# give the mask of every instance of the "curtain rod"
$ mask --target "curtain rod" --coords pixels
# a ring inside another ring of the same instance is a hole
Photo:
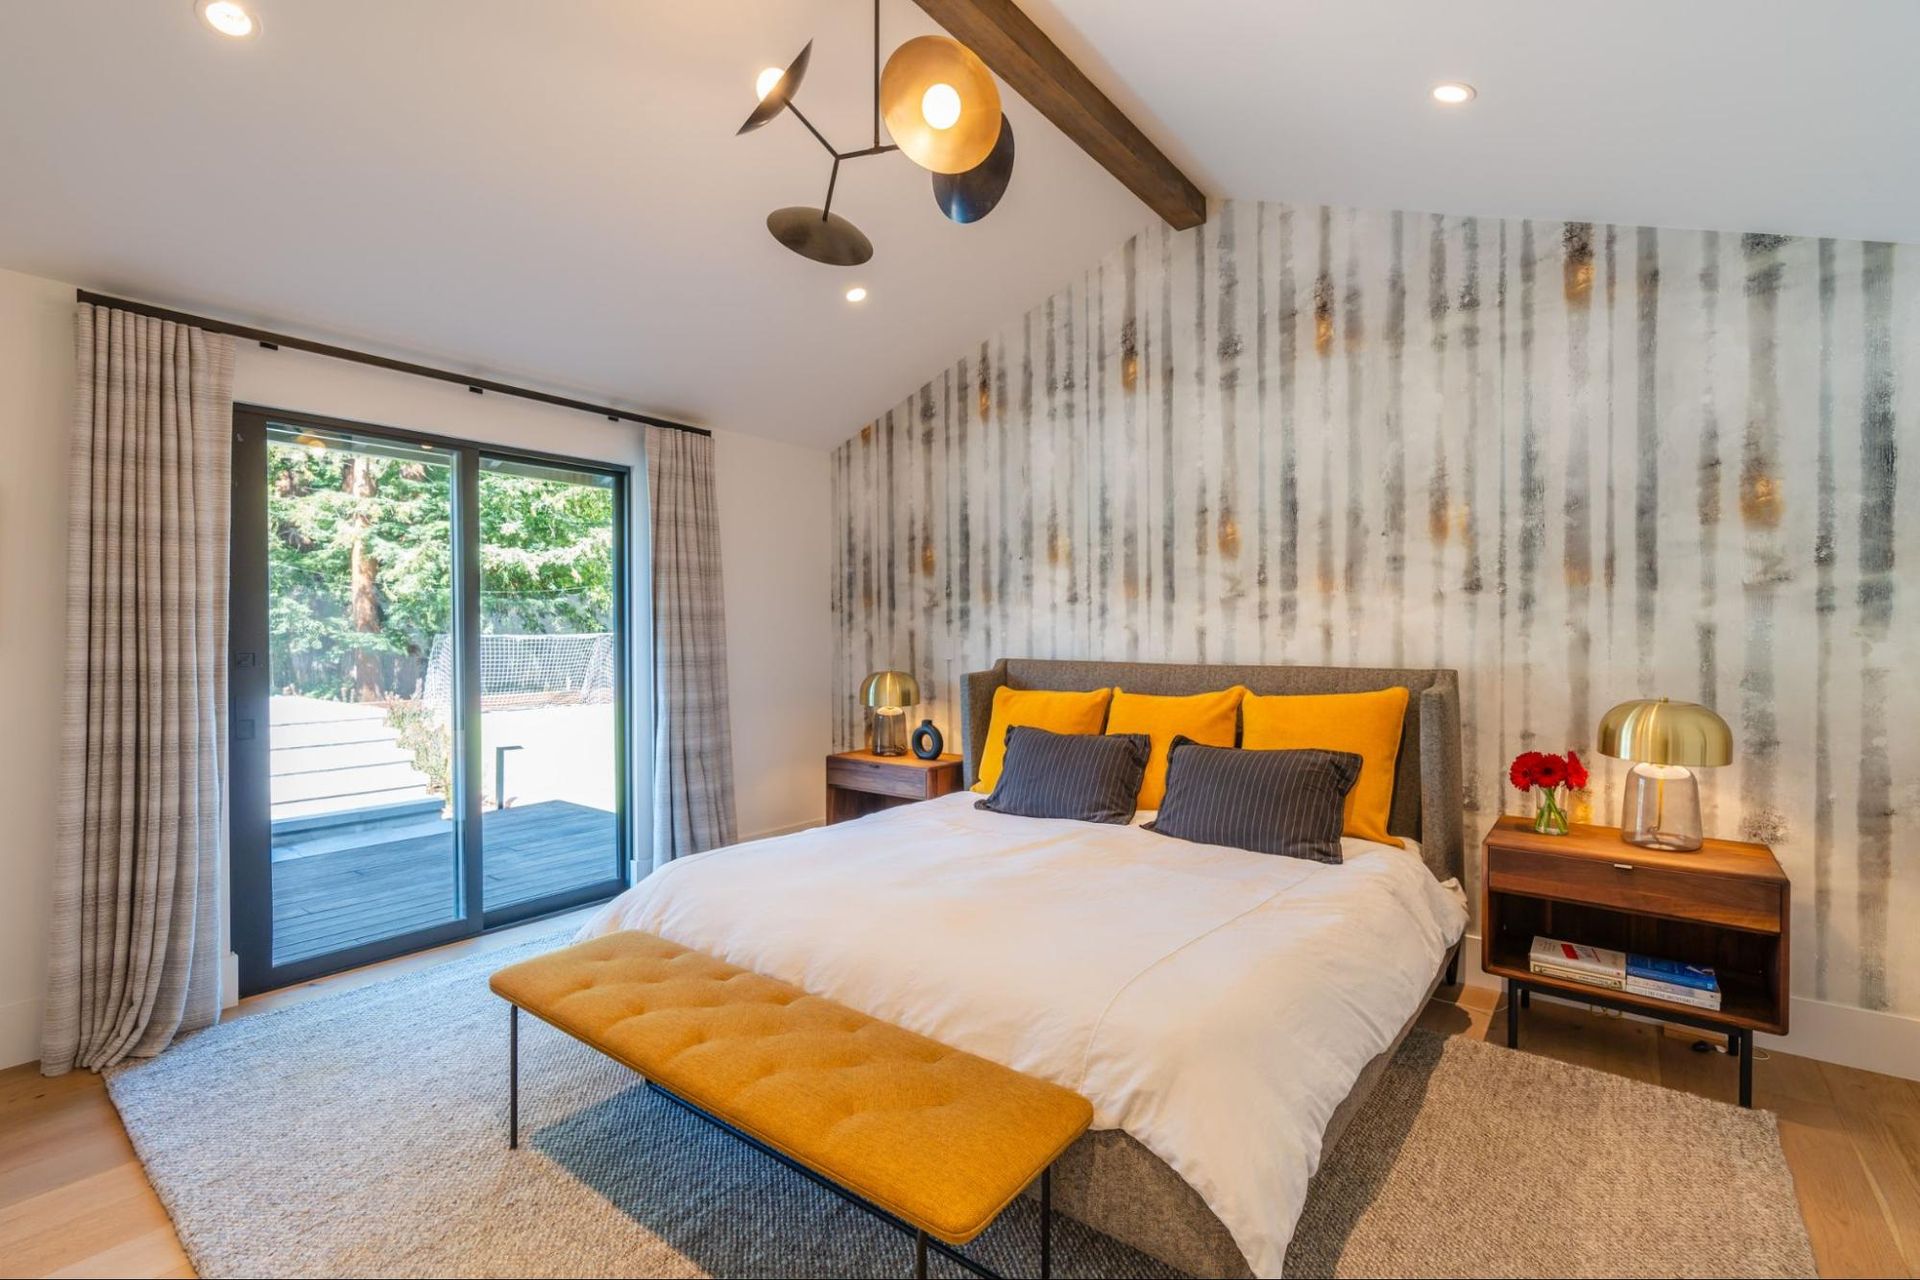
[[[474,393],[493,392],[602,416],[614,421],[628,421],[705,436],[713,434],[707,429],[627,410],[597,404],[297,337],[78,289],[76,301],[187,325],[255,342],[268,349],[287,348],[465,386]]]

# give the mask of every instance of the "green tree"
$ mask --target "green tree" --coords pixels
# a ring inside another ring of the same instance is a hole
[[[336,699],[386,701],[415,695],[434,641],[451,631],[453,565],[451,551],[452,466],[415,457],[305,447],[276,441],[269,449],[269,620],[273,681],[280,690]],[[610,488],[489,470],[480,475],[482,626],[488,632],[574,633],[610,630],[613,610],[612,495]]]
[[[486,471],[480,477],[482,630],[492,633],[566,634],[612,630],[614,602],[612,488],[557,481],[541,477]]]

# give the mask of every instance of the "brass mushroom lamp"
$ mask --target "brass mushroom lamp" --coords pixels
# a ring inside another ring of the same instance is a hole
[[[1732,734],[1726,722],[1708,706],[1662,698],[1627,701],[1609,710],[1599,724],[1597,748],[1601,754],[1633,762],[1623,793],[1620,825],[1624,842],[1652,849],[1671,851],[1697,851],[1703,844],[1701,812],[1694,768],[1726,766],[1732,759]]]
[[[916,679],[907,671],[885,670],[871,674],[863,683],[860,693],[861,703],[870,709],[868,750],[877,756],[904,755],[908,750],[907,708],[916,705],[921,698]]]

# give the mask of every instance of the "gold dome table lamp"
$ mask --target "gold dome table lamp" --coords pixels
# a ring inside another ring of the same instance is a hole
[[[1624,841],[1641,847],[1670,851],[1697,851],[1703,844],[1702,819],[1694,768],[1726,766],[1732,759],[1731,729],[1713,710],[1698,704],[1660,698],[1628,701],[1609,710],[1599,725],[1597,748],[1601,754],[1633,762],[1623,792],[1620,824]]]
[[[860,694],[862,704],[870,709],[868,750],[875,755],[887,756],[907,754],[908,736],[906,708],[916,705],[921,700],[917,682],[909,672],[896,670],[874,672],[863,683]]]

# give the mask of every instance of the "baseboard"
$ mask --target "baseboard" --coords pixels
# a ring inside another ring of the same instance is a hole
[[[37,997],[0,1005],[0,1069],[36,1061],[40,1055],[40,1047],[42,1000]]]
[[[1756,1046],[1909,1079],[1920,1080],[1920,1019],[1796,996],[1790,999],[1790,1034],[1785,1037],[1756,1034]],[[1463,943],[1462,979],[1467,986],[1498,990],[1503,980],[1479,967],[1480,937],[1469,933]],[[1577,1005],[1579,1000],[1537,993],[1538,997]]]
[[[1756,1045],[1913,1080],[1920,1080],[1920,1019],[1887,1012],[1868,1010],[1795,996],[1790,1001],[1790,1034],[1787,1038],[1756,1034]]]

